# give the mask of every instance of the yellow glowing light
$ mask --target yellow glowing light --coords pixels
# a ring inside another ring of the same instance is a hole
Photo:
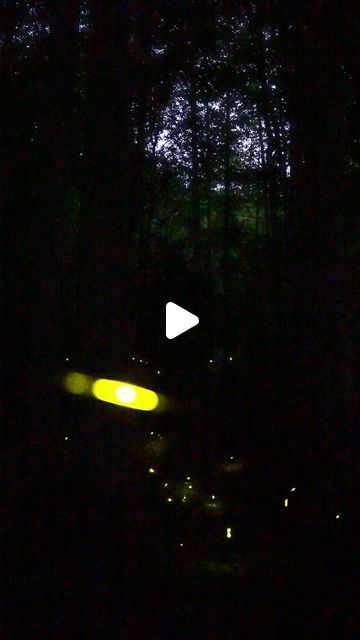
[[[157,408],[159,401],[158,395],[152,391],[138,386],[117,381],[104,379],[97,379],[92,385],[92,394],[99,400],[126,407],[147,411],[151,411]]]
[[[155,474],[155,469],[154,468],[150,468],[149,471],[149,473],[153,474],[154,472]]]
[[[168,502],[172,502],[172,498],[168,498],[167,500]]]
[[[80,395],[85,395],[91,392],[91,387],[93,380],[90,376],[76,372],[71,372],[66,374],[63,381],[65,389],[69,392],[73,394]]]
[[[231,538],[232,536],[232,532],[231,528],[227,528],[226,532],[226,536],[227,538]]]
[[[284,506],[287,507],[288,507],[288,499],[285,499],[284,502]]]
[[[189,489],[192,489],[192,485],[189,485]]]
[[[135,389],[131,386],[127,385],[120,385],[116,391],[116,397],[122,402],[126,404],[130,404],[134,401],[136,397],[136,393]]]
[[[164,487],[167,487],[168,485],[168,483],[166,483],[165,482]]]
[[[336,519],[340,519],[340,514],[337,514],[336,517]]]
[[[215,495],[212,495],[212,499],[215,500]]]
[[[187,476],[187,480],[190,480],[192,478],[188,477]]]
[[[183,547],[184,546],[183,543],[180,543],[180,547]]]
[[[292,487],[294,488],[291,488],[291,492],[294,492],[296,489],[296,487]]]

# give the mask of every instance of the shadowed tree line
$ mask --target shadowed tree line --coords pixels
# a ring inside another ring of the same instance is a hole
[[[17,332],[14,338],[14,376],[23,376],[23,401],[31,404],[40,424],[54,418],[55,404],[48,401],[53,363],[60,362],[67,347],[95,367],[116,351],[143,351],[162,358],[155,310],[182,287],[186,301],[197,300],[211,320],[203,344],[204,353],[220,352],[225,359],[233,352],[239,354],[256,378],[271,376],[274,393],[289,402],[296,428],[307,432],[315,449],[348,450],[346,426],[355,420],[354,388],[355,336],[356,190],[358,163],[355,112],[357,90],[355,46],[356,26],[350,4],[343,8],[314,3],[252,2],[154,2],[55,2],[2,2],[2,36],[4,135],[4,197],[9,263],[6,274],[13,291],[12,301]]]

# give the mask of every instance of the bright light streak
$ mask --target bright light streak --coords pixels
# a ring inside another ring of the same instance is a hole
[[[291,488],[291,492],[294,492],[296,489],[296,487],[292,487],[294,488]]]
[[[288,501],[287,497],[284,501],[284,506],[287,507],[288,507]]]
[[[120,385],[116,391],[116,397],[123,403],[128,404],[132,403],[135,399],[136,397],[136,393],[135,389],[131,386],[127,385]]]
[[[231,528],[227,528],[226,532],[226,536],[227,538],[231,538],[232,536],[232,532]]]
[[[150,468],[149,471],[149,473],[154,474],[155,473],[155,469],[154,468]]]
[[[118,381],[103,379],[97,379],[92,385],[92,393],[95,398],[102,401],[134,409],[147,411],[151,411],[157,408],[159,403],[159,396],[154,392],[144,388]]]
[[[336,519],[340,519],[340,514],[337,514],[336,517]]]

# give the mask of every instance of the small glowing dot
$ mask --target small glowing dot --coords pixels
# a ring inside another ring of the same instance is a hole
[[[189,485],[189,489],[192,489],[192,485]]]
[[[231,538],[232,536],[232,532],[231,528],[227,528],[226,532],[226,536],[227,538]]]
[[[215,500],[215,495],[212,495],[212,499]]]
[[[337,514],[336,517],[336,519],[340,519],[340,514]]]
[[[144,360],[140,359],[140,363],[143,363],[143,361]]]
[[[232,361],[233,359],[234,358],[230,357],[229,360]]]
[[[186,496],[183,496],[183,501],[186,501]]]
[[[210,358],[209,363],[213,363],[213,360],[211,359]]]
[[[172,502],[172,498],[169,497],[167,500],[168,502]]]
[[[69,361],[69,357],[66,357],[65,360],[67,363]]]
[[[287,497],[284,501],[284,506],[287,507],[288,507],[288,501]]]
[[[153,430],[150,434],[150,435],[154,435],[154,434]]]
[[[132,358],[133,362],[135,359],[134,355]]]
[[[180,543],[180,547],[183,547],[185,545],[182,543]]]
[[[296,487],[292,487],[294,488],[291,488],[291,492],[294,492],[296,489]]]
[[[233,460],[234,458],[234,456],[230,456],[230,460]]]
[[[65,436],[65,441],[67,441],[69,439],[68,436]]]
[[[154,472],[155,474],[155,469],[154,468],[150,468],[149,471],[149,473],[153,474]]]
[[[130,386],[124,385],[120,385],[116,390],[116,397],[122,402],[126,403],[130,403],[134,401],[136,397],[136,392],[134,388]]]
[[[157,372],[157,375],[160,375],[161,371],[159,369]]]
[[[187,476],[187,480],[190,480],[192,478],[188,477]]]
[[[168,485],[167,481],[164,485],[164,487],[167,487]]]

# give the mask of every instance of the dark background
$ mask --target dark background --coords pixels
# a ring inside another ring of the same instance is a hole
[[[3,638],[149,638],[303,638],[354,638],[359,619],[355,586],[357,370],[359,182],[358,69],[359,16],[354,3],[266,0],[245,1],[1,0],[1,7],[4,272],[2,277],[9,293],[4,303],[4,420],[5,536],[9,541],[9,570],[5,572]],[[65,394],[59,382],[64,372],[76,370],[144,385],[168,396],[167,412],[145,414]],[[165,303],[171,300],[200,316],[200,326],[171,342],[165,339]]]

